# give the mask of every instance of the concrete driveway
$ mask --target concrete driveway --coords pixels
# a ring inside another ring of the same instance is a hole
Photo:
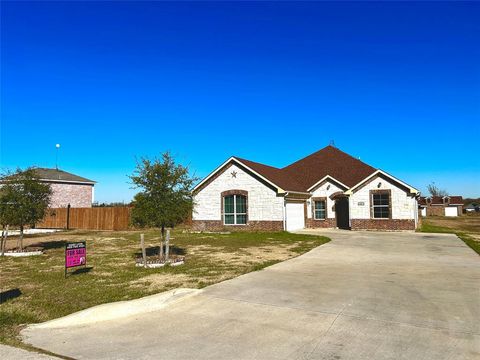
[[[38,347],[63,355],[83,359],[318,359],[480,359],[480,257],[453,235],[326,231],[320,233],[331,237],[333,241],[295,259],[209,287],[199,294],[173,303],[163,310],[95,324],[55,329],[30,329],[23,332],[26,341]]]

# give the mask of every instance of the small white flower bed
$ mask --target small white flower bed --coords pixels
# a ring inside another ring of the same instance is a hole
[[[137,257],[135,266],[138,267],[154,268],[158,268],[163,267],[167,265],[172,266],[176,266],[183,265],[185,261],[185,257],[174,257],[168,260],[153,259],[151,258],[146,260],[146,266],[142,258],[138,258]]]
[[[42,255],[43,253],[43,251],[39,250],[24,250],[20,251],[14,250],[9,251],[5,252],[4,256],[21,257],[33,256]]]

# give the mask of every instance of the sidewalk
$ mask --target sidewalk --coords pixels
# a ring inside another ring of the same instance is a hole
[[[34,352],[27,351],[22,349],[9,346],[0,344],[0,358],[6,360],[58,360],[59,358]]]

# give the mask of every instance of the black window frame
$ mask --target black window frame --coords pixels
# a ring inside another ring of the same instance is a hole
[[[223,225],[228,226],[243,225],[247,225],[248,217],[248,205],[247,196],[243,194],[236,193],[232,194],[225,194],[223,197],[223,207],[222,211],[223,215]],[[227,212],[226,205],[226,198],[233,198],[233,212]],[[244,200],[244,204],[245,212],[239,212],[237,204],[240,197]],[[226,221],[227,217],[233,216],[233,223],[227,223]],[[244,220],[239,222],[239,218],[243,217]]]
[[[378,220],[391,219],[392,216],[391,211],[391,191],[375,191],[371,193],[371,215],[372,219]]]
[[[314,220],[325,220],[327,217],[327,200],[325,199],[319,199],[315,200],[312,201],[314,201],[313,208],[313,216]],[[317,209],[317,203],[323,203],[323,209]],[[317,211],[321,212],[322,210],[323,212],[323,217],[317,217]]]

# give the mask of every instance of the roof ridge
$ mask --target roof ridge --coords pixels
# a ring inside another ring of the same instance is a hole
[[[281,170],[284,168],[280,168],[269,165],[262,163],[254,161],[247,159],[241,158],[237,156],[232,156],[232,158],[234,158],[240,161],[245,161],[259,165],[271,168],[277,170]]]
[[[375,172],[379,170],[341,150],[331,145],[329,145],[319,150],[304,157],[284,167],[279,168],[235,156],[232,156],[232,158],[250,168],[266,178],[273,183],[285,190],[298,191],[306,191],[312,186],[327,175],[348,187],[352,187]]]

